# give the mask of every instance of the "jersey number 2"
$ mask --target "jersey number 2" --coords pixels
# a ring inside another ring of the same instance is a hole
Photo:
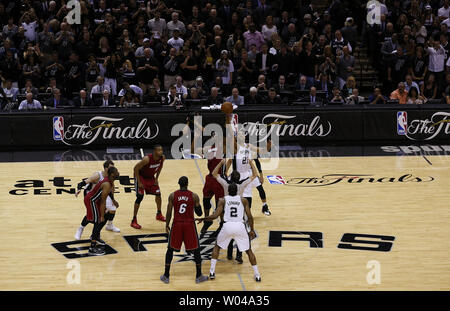
[[[239,216],[237,214],[237,208],[235,207],[231,207],[230,210],[230,217],[235,217]]]

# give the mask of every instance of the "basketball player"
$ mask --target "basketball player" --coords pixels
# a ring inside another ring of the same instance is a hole
[[[236,154],[232,162],[233,164],[233,169],[238,171],[241,175],[241,179],[245,179],[252,174],[251,168],[249,162],[249,158],[251,158],[253,152],[254,154],[258,154],[259,148],[253,146],[244,141],[248,140],[248,133],[245,134],[241,132],[237,135],[246,135],[239,138],[242,138],[237,140],[237,148]],[[252,204],[252,188],[257,188],[261,199],[263,203],[262,211],[266,216],[270,216],[271,214],[268,207],[266,199],[266,194],[262,185],[263,181],[264,181],[262,173],[261,166],[259,160],[255,157],[255,163],[258,167],[258,170],[260,174],[250,185],[248,185],[244,192],[243,196],[248,200],[250,208]]]
[[[247,200],[238,195],[238,187],[234,182],[228,186],[228,195],[219,200],[219,204],[214,214],[205,218],[198,219],[199,222],[206,220],[213,220],[219,216],[223,211],[224,215],[224,224],[217,238],[212,254],[210,273],[209,279],[215,279],[215,268],[220,251],[220,248],[227,249],[231,239],[235,240],[239,249],[246,252],[254,271],[254,278],[257,282],[261,282],[261,276],[258,270],[256,258],[251,249],[250,243],[250,239],[254,239],[256,235],[254,228],[253,218]],[[249,225],[251,230],[248,234],[244,222],[244,211],[247,216]]]
[[[162,146],[157,144],[154,148],[153,153],[147,155],[139,162],[134,166],[134,171],[136,198],[134,206],[134,215],[130,226],[138,230],[142,228],[137,221],[137,214],[141,203],[144,197],[144,193],[154,195],[157,208],[156,220],[163,221],[167,221],[161,212],[161,194],[158,182],[159,176],[163,167],[163,163],[165,159]]]
[[[208,280],[207,276],[202,275],[201,270],[201,256],[200,252],[196,226],[194,218],[194,210],[197,216],[202,216],[202,210],[199,201],[198,195],[188,190],[188,178],[185,176],[181,176],[178,182],[180,189],[170,194],[168,202],[166,217],[166,231],[169,235],[169,239],[165,262],[165,273],[160,278],[165,284],[169,283],[170,267],[174,251],[179,252],[183,241],[187,252],[193,252],[196,265],[196,284]],[[174,211],[174,218],[171,230],[170,223],[172,215],[172,208]]]
[[[108,168],[106,176],[96,184],[93,188],[84,198],[84,203],[87,211],[86,216],[88,221],[94,223],[94,229],[91,238],[91,245],[88,252],[91,255],[97,256],[106,254],[105,253],[104,249],[97,247],[100,237],[100,233],[106,222],[105,217],[106,201],[109,194],[114,188],[114,182],[119,176],[118,170],[113,166]]]
[[[219,171],[223,171],[224,167],[223,165],[224,161],[217,157],[222,155],[223,146],[215,147],[210,149],[209,148],[206,158],[208,159],[207,164],[208,169],[209,173],[205,178],[205,183],[203,189],[203,203],[205,214],[205,216],[209,216],[211,207],[211,200],[213,196],[215,197],[216,207],[220,198],[224,197],[224,190],[222,186],[213,175],[216,167],[218,167],[216,175],[219,175]],[[213,223],[212,221],[205,221],[201,230],[202,234],[206,232]]]
[[[225,179],[221,177],[218,173],[220,166],[223,166],[226,160],[223,159],[216,168],[213,172],[213,176],[219,183],[223,188],[226,195],[228,190],[228,185],[232,183],[236,183],[238,190],[238,195],[243,197],[244,192],[251,183],[258,177],[257,172],[252,160],[249,160],[250,165],[252,172],[252,176],[248,178],[242,179],[240,173],[236,170],[232,172],[229,179]],[[227,259],[232,261],[233,255],[232,257],[233,249],[233,240],[231,240],[227,252]],[[238,246],[237,249],[236,260],[239,264],[243,263],[242,257],[242,253]],[[226,162],[230,164],[231,159]],[[218,230],[220,232],[221,225]]]
[[[104,170],[93,173],[91,177],[84,179],[79,183],[77,187],[77,191],[75,195],[77,197],[83,188],[84,190],[84,196],[100,181],[106,176],[107,176],[107,172],[110,167],[114,167],[114,163],[112,160],[108,160],[103,163]],[[113,224],[113,220],[115,216],[116,210],[119,206],[118,202],[114,198],[114,189],[112,189],[108,196],[106,200],[106,209],[105,218],[107,222],[105,229],[114,232],[120,232],[120,229]],[[85,215],[80,226],[77,230],[75,237],[76,240],[80,240],[85,227],[89,223]],[[100,238],[99,243],[104,243]]]

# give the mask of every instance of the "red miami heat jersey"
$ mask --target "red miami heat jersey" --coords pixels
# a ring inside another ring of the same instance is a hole
[[[160,169],[163,163],[163,157],[162,157],[157,161],[154,160],[152,154],[148,154],[149,159],[149,163],[145,166],[139,171],[140,175],[141,176],[145,178],[155,178],[155,176]]]
[[[109,177],[105,177],[97,183],[94,187],[84,198],[84,202],[87,209],[87,213],[86,216],[88,221],[91,221],[98,222],[100,218],[100,207],[101,203],[102,191],[101,187],[103,183],[108,182],[110,182],[108,178]],[[111,182],[112,188],[113,186]]]
[[[194,202],[193,193],[188,190],[179,190],[174,192],[173,202],[174,210],[174,222],[194,222]]]

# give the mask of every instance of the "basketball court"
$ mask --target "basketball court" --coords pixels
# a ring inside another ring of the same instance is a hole
[[[226,251],[222,250],[216,268],[216,280],[195,284],[195,266],[191,256],[182,251],[175,254],[172,264],[170,285],[163,284],[159,278],[163,272],[166,247],[165,223],[155,220],[156,207],[152,196],[145,196],[138,217],[143,229],[137,230],[130,227],[135,196],[133,189],[132,170],[137,160],[114,160],[122,178],[116,185],[116,199],[120,204],[114,222],[121,232],[102,231],[102,238],[109,246],[106,256],[86,257],[92,225],[88,225],[83,234],[82,241],[74,241],[74,235],[85,213],[82,197],[75,198],[74,193],[77,183],[95,171],[101,170],[103,161],[70,161],[10,162],[0,163],[0,182],[4,188],[0,194],[0,212],[2,223],[0,230],[0,290],[179,290],[226,290],[450,290],[450,244],[449,235],[450,211],[448,207],[450,179],[449,157],[443,156],[356,156],[352,157],[308,157],[280,158],[278,168],[270,171],[263,169],[265,177],[264,184],[272,216],[268,217],[262,214],[258,192],[254,188],[252,212],[258,236],[252,243],[262,278],[262,283],[256,283],[246,254],[242,265],[226,259]],[[165,215],[168,195],[178,188],[177,181],[181,175],[189,176],[189,188],[201,196],[204,177],[207,173],[206,160],[166,160],[159,181],[163,197],[163,211]],[[216,220],[210,231],[201,239],[204,274],[208,274],[210,263],[208,259],[215,241],[208,236],[219,226]]]

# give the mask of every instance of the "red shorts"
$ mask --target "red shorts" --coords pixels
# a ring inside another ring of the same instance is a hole
[[[211,175],[207,175],[206,177],[204,186],[203,191],[203,197],[208,198],[212,198],[213,194],[215,196],[215,200],[217,201],[221,198],[224,197],[224,190],[221,184]]]
[[[155,185],[155,178],[145,178],[141,176],[140,175],[140,180],[144,188],[139,190],[137,181],[135,181],[135,190],[137,195],[138,193],[143,195],[145,190],[145,194],[161,195],[160,194],[160,189],[158,185]]]
[[[88,221],[96,223],[100,222],[100,204],[95,202],[90,197],[86,196],[85,198],[84,196],[84,202],[86,209],[86,217]]]
[[[186,251],[196,250],[199,246],[197,231],[196,226],[194,221],[190,222],[174,222],[171,229],[169,239],[169,245],[174,251],[179,251],[183,242],[185,246]]]

